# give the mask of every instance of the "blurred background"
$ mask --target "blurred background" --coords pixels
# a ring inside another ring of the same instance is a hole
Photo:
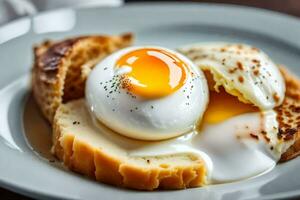
[[[141,2],[156,3],[160,0],[151,0],[146,1],[138,0],[0,0],[0,26],[10,21],[23,16],[30,15],[47,10],[50,10],[64,7],[77,6],[120,6],[125,3],[132,3]],[[212,3],[222,3],[242,5],[255,7],[273,10],[300,17],[300,0],[179,0],[175,2],[187,2]]]
[[[68,7],[81,6],[121,6],[128,3],[141,3],[145,2],[150,3],[158,3],[161,1],[154,0],[150,1],[134,0],[0,0],[0,27],[8,23],[13,20],[17,19],[24,16],[33,15],[39,12],[60,8]],[[262,8],[288,14],[293,16],[300,17],[300,0],[179,0],[173,2],[186,3],[190,2],[207,3],[220,3],[240,5]],[[5,189],[0,189],[0,199],[31,199]]]

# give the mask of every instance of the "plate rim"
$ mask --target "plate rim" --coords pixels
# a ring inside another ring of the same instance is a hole
[[[21,21],[28,20],[31,22],[34,18],[41,16],[41,15],[50,14],[62,11],[72,10],[76,12],[83,10],[90,9],[101,9],[105,8],[112,9],[117,9],[145,7],[165,6],[166,7],[188,7],[193,6],[198,7],[208,7],[209,9],[220,8],[230,9],[243,10],[252,12],[253,11],[257,12],[265,17],[278,17],[290,22],[292,22],[298,25],[300,30],[300,17],[277,11],[268,9],[251,6],[234,4],[219,3],[201,2],[178,2],[159,1],[155,2],[133,2],[125,3],[119,6],[113,6],[103,5],[105,6],[97,5],[75,5],[68,7],[57,8],[39,12],[29,16],[25,16],[12,20],[7,23],[0,25],[0,33],[8,29],[9,26],[17,26]],[[1,45],[20,36],[18,36],[9,39],[8,41],[0,42],[0,46]]]
[[[281,18],[287,21],[293,21],[293,23],[297,24],[300,31],[300,22],[299,18],[294,16],[269,10],[247,6],[243,6],[230,4],[212,3],[202,3],[192,2],[186,3],[182,2],[178,3],[172,3],[168,2],[158,3],[141,2],[139,3],[132,3],[126,4],[120,7],[109,7],[109,9],[125,9],[129,7],[138,9],[140,7],[163,6],[167,6],[168,8],[173,7],[184,7],[193,6],[208,7],[208,9],[220,8],[221,7],[225,9],[230,9],[247,10],[253,12],[258,12],[266,18],[270,18],[277,17]],[[49,197],[52,198],[59,199],[60,197],[53,194],[46,193],[48,194],[43,193],[37,188],[31,188],[17,183],[17,181],[4,181],[0,176],[0,186],[8,190],[16,192],[27,196],[34,197],[45,198]],[[47,11],[41,12],[35,15],[28,17],[23,17],[12,21],[0,27],[0,35],[2,30],[6,30],[8,26],[17,26],[20,21],[29,19],[31,21],[35,17],[39,16],[43,14],[54,13],[63,10],[73,10],[77,12],[81,10],[91,9],[91,7],[83,7],[79,6],[77,7],[56,9]],[[272,195],[266,195],[263,197],[270,198],[284,198],[300,196],[300,189],[288,192],[282,192],[280,197],[275,197]],[[95,6],[97,7],[92,7],[92,9],[102,9],[102,6]],[[3,42],[5,43],[15,39],[15,37]],[[6,85],[10,84],[9,81]],[[1,46],[4,43],[0,43]],[[299,47],[300,45],[295,45]],[[23,37],[22,36],[17,37]]]

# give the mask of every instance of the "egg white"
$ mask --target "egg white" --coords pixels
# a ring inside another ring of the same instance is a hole
[[[210,43],[203,43],[188,45],[178,49],[188,57],[198,66],[203,70],[209,70],[213,75],[216,84],[215,88],[217,91],[219,86],[223,86],[226,92],[238,97],[240,101],[253,104],[263,110],[269,110],[282,103],[285,95],[285,83],[278,68],[268,56],[263,51],[246,44],[225,43],[221,42],[218,43],[214,42]]]

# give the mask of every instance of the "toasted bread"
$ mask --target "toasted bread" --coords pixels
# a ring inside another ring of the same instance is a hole
[[[108,135],[100,134],[98,130],[93,123],[85,105],[85,101],[82,99],[69,102],[60,106],[55,114],[53,126],[53,145],[52,152],[70,169],[93,178],[102,182],[119,186],[143,190],[153,190],[158,188],[163,189],[178,189],[201,186],[205,184],[206,175],[204,163],[201,159],[196,156],[189,154],[184,154],[168,156],[152,157],[136,157],[128,156],[126,146],[121,144],[129,139],[112,132]],[[122,141],[122,143],[114,142],[111,141]]]
[[[77,99],[83,97],[85,80],[89,73],[96,63],[109,54],[132,43],[133,37],[130,33],[118,36],[101,36],[97,35],[93,36],[85,36],[68,39],[58,42],[46,41],[38,45],[34,49],[34,63],[32,77],[32,81],[33,93],[37,102],[41,109],[43,114],[51,124],[56,110],[62,102],[66,102],[70,100]]]
[[[285,99],[282,105],[276,108],[277,114],[278,112],[277,120],[279,123],[279,130],[278,137],[286,141],[293,141],[293,145],[289,147],[285,153],[281,157],[281,162],[286,161],[296,157],[300,154],[300,82],[299,78],[293,76],[285,67],[280,67],[281,73],[282,73],[286,83],[286,89],[287,87]]]

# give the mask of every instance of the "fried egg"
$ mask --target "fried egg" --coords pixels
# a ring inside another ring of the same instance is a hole
[[[262,132],[267,145],[276,153],[276,157],[279,157],[286,147],[278,141],[277,135],[278,131],[278,123],[276,120],[276,113],[273,109],[277,106],[281,105],[285,96],[285,82],[278,68],[272,60],[261,50],[246,44],[224,43],[210,43],[194,44],[180,48],[179,51],[191,59],[199,68],[203,70],[207,79],[210,90],[210,96],[209,105],[203,121],[209,124],[218,123],[241,114],[254,113],[260,113],[264,118],[261,126],[265,128]]]
[[[206,80],[203,73],[187,58],[179,53],[166,48],[156,47],[131,47],[119,51],[107,57],[95,67],[89,76],[86,85],[86,98],[88,106],[95,117],[101,122],[118,133],[131,138],[146,140],[158,140],[165,139],[177,136],[193,130],[198,121],[201,121],[204,112],[208,102],[208,89]]]

